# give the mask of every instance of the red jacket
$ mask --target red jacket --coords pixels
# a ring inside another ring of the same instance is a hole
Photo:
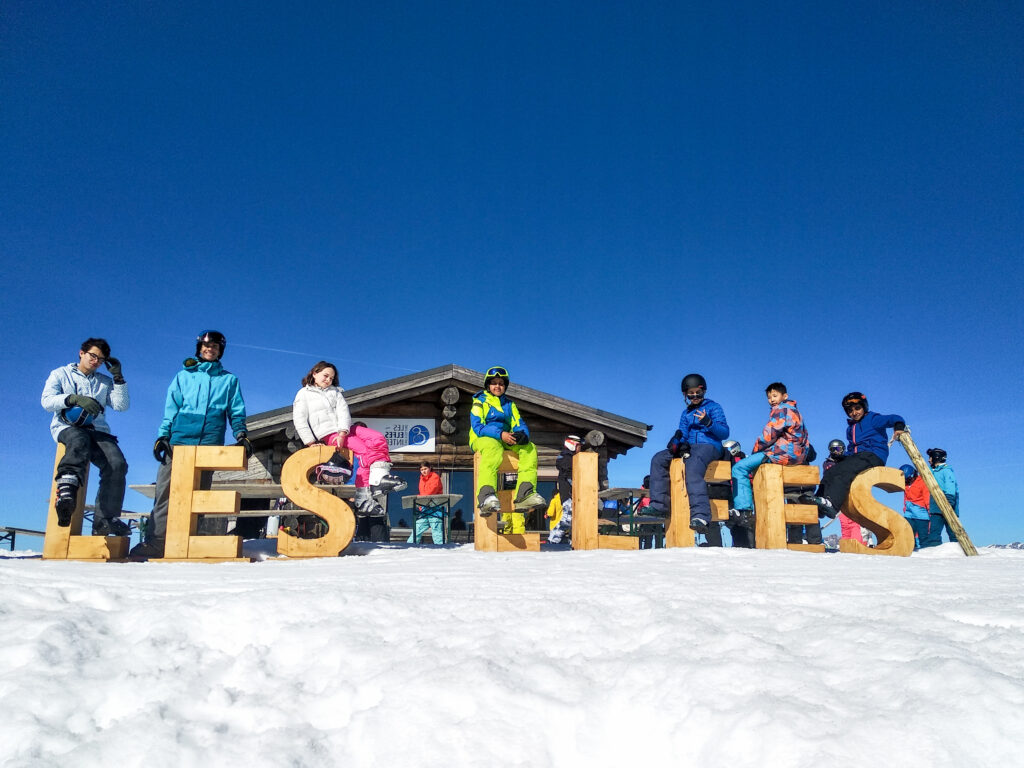
[[[927,486],[922,477],[919,474],[905,489],[905,501],[915,504],[925,510],[929,509],[930,495]]]
[[[444,493],[441,479],[436,472],[430,471],[425,475],[421,475],[419,479],[419,486],[418,495],[438,495]]]

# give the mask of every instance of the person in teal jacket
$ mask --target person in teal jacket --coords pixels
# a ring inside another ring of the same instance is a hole
[[[959,492],[958,483],[952,468],[947,463],[947,455],[945,450],[940,448],[930,448],[926,451],[933,476],[954,513],[959,517]],[[942,513],[934,496],[929,501],[929,524],[927,536],[921,539],[921,547],[924,548],[941,545],[942,541],[942,530],[945,526],[949,542],[957,541],[956,537]]]
[[[536,491],[538,462],[536,446],[531,442],[528,426],[521,417],[517,406],[505,393],[509,383],[508,371],[499,365],[488,369],[484,378],[484,388],[474,396],[470,414],[470,448],[480,455],[476,492],[478,506],[481,516],[486,517],[500,511],[500,503],[496,493],[498,471],[506,450],[516,453],[519,461],[514,510],[506,519],[503,533],[525,533],[525,511],[538,507],[547,507],[547,501]]]
[[[227,345],[224,335],[216,331],[205,331],[197,337],[195,357],[188,358],[169,386],[162,420],[153,452],[160,465],[157,476],[154,503],[147,528],[147,541],[134,548],[131,554],[148,557],[162,557],[165,542],[173,449],[174,445],[224,445],[226,425],[230,425],[237,444],[245,447],[247,457],[253,452],[246,434],[246,410],[238,379],[224,368],[220,361]],[[206,491],[211,487],[213,471],[202,472],[200,487]]]

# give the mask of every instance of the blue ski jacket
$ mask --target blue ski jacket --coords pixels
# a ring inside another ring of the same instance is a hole
[[[898,424],[905,424],[903,418],[896,414],[884,415],[869,411],[864,414],[860,421],[855,422],[848,419],[847,435],[847,455],[866,452],[872,453],[879,457],[884,465],[887,460],[889,450],[886,429],[894,427]]]
[[[470,413],[470,445],[477,437],[486,436],[500,441],[502,431],[512,432],[517,431],[524,432],[529,438],[529,430],[527,424],[521,417],[515,402],[503,394],[500,398],[482,389],[474,396]]]
[[[952,468],[945,463],[931,469],[935,479],[946,498],[949,502],[954,512],[959,515],[958,503],[959,499],[958,483]],[[941,515],[942,513],[934,497],[930,500],[929,509],[929,515]]]
[[[237,377],[225,370],[219,361],[204,361],[196,362],[191,357],[172,380],[167,393],[163,418],[158,435],[168,437],[172,445],[224,445],[226,420],[230,422],[232,432],[236,438],[246,432],[246,414],[244,402]]]
[[[678,428],[682,433],[681,441],[693,445],[702,444],[712,444],[721,447],[721,442],[729,437],[730,431],[722,407],[716,402],[705,398],[698,406],[688,405],[681,415]],[[711,424],[706,427],[700,423],[698,413],[703,411],[711,420]]]

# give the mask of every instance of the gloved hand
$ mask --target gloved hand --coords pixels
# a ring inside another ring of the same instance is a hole
[[[236,438],[236,445],[244,448],[246,460],[248,460],[254,453],[253,447],[246,435],[246,433],[240,433]]]
[[[65,403],[67,407],[76,406],[80,407],[86,412],[94,417],[103,412],[104,408],[96,399],[83,395],[74,394],[66,396]]]
[[[515,438],[517,445],[524,445],[530,442],[529,436],[525,432],[521,431],[513,431],[512,433]]]
[[[691,446],[688,442],[681,442],[678,447],[678,452],[677,457],[684,459],[689,458]]]
[[[122,367],[120,361],[114,357],[108,357],[105,362],[107,368],[110,373],[115,384],[123,384],[125,381],[122,374]]]
[[[707,428],[712,425],[712,420],[705,410],[697,421],[702,427]]]
[[[165,464],[167,459],[172,454],[172,449],[169,442],[169,438],[165,436],[159,436],[154,444],[153,451],[154,458],[160,463]]]

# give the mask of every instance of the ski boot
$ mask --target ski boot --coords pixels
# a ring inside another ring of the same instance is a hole
[[[59,527],[68,527],[70,523],[77,504],[78,484],[77,477],[70,475],[62,475],[58,480],[55,508]]]
[[[392,463],[381,461],[371,463],[369,474],[369,485],[378,492],[385,493],[400,492],[406,489],[408,485],[406,481],[395,475],[390,474]]]
[[[515,511],[519,512],[523,512],[540,507],[545,507],[549,504],[546,499],[534,490],[532,483],[528,482],[523,482],[520,486],[514,504]]]
[[[501,505],[493,487],[489,486],[485,486],[480,489],[478,496],[478,505],[481,517],[488,517],[500,511]]]
[[[97,536],[131,536],[131,530],[130,526],[116,517],[109,518],[98,518],[94,519],[92,530],[92,535]]]

